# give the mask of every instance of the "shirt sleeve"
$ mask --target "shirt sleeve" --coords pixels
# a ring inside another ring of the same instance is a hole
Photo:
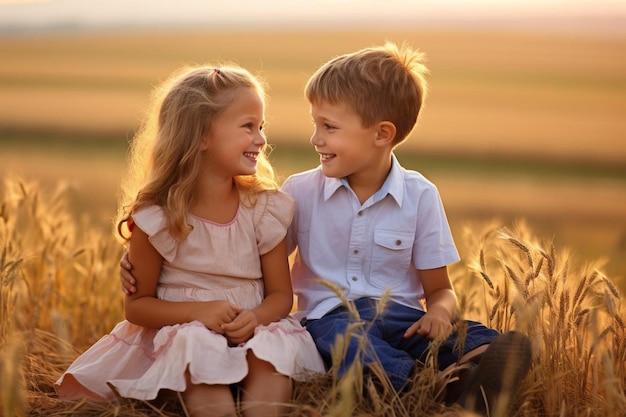
[[[166,261],[171,262],[175,257],[177,250],[177,242],[169,232],[165,215],[162,208],[158,206],[148,206],[137,211],[133,216],[134,223],[147,234],[150,242]]]
[[[294,216],[293,220],[289,226],[286,237],[287,243],[287,250],[290,255],[293,252],[297,246],[297,232],[296,228],[298,223],[298,218],[297,220],[298,213],[296,212]],[[293,185],[293,177],[289,177],[283,184],[281,188],[282,191],[285,192],[293,198],[296,199],[295,193],[296,189]]]
[[[255,231],[257,243],[260,255],[263,255],[270,251],[286,237],[287,230],[293,219],[295,208],[295,202],[289,195],[281,191],[267,191],[260,194],[255,207],[254,213]]]
[[[442,267],[457,262],[460,258],[453,239],[446,216],[445,211],[438,192],[436,188],[432,187],[423,193],[419,203],[414,250],[414,266],[418,269],[432,269]]]

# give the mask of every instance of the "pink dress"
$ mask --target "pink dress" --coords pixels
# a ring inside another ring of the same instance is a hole
[[[115,390],[122,397],[146,400],[155,399],[161,389],[183,392],[186,388],[185,371],[188,367],[194,384],[231,384],[240,382],[248,373],[246,358],[247,350],[252,350],[257,357],[273,364],[278,372],[301,381],[314,373],[325,371],[322,360],[309,333],[290,315],[281,321],[257,327],[254,336],[246,343],[229,348],[225,337],[208,329],[198,321],[154,329],[138,326],[126,321],[117,324],[110,334],[106,335],[75,360],[54,386],[60,398],[71,399],[116,400]],[[259,194],[255,207],[250,207],[242,201],[235,217],[229,224],[217,224],[189,215],[188,221],[194,228],[185,241],[176,242],[168,232],[162,208],[156,206],[146,207],[132,217],[138,227],[147,233],[152,244],[165,258],[157,290],[158,298],[171,301],[191,301],[228,300],[248,310],[260,304],[263,298],[263,283],[261,277],[260,256],[271,250],[284,238],[294,212],[294,202],[285,192],[267,192]]]

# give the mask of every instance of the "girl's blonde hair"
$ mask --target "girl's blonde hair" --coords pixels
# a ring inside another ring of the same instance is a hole
[[[193,66],[181,68],[153,91],[151,106],[141,127],[132,142],[129,155],[128,172],[122,184],[116,221],[117,233],[122,240],[127,241],[130,235],[124,227],[133,213],[146,206],[157,205],[162,207],[166,216],[170,233],[177,239],[185,238],[191,229],[186,220],[188,210],[194,198],[194,189],[201,161],[200,147],[203,140],[209,132],[216,117],[228,107],[239,89],[252,88],[265,100],[265,90],[259,79],[237,65],[230,64],[218,66]],[[278,189],[273,170],[268,160],[269,147],[265,146],[258,158],[256,175],[235,176],[235,181],[246,197],[246,203],[254,205],[256,192]]]
[[[414,127],[426,96],[427,84],[425,77],[428,71],[424,64],[425,58],[424,54],[406,45],[399,47],[395,43],[388,42],[383,46],[370,47],[332,59],[319,68],[308,81],[305,88],[305,95],[308,101],[313,104],[324,101],[334,104],[346,104],[359,116],[364,127],[369,127],[380,121],[390,121],[396,126],[396,135],[393,144],[397,145],[404,141]]]

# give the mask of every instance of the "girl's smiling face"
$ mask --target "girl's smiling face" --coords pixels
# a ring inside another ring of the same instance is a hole
[[[200,150],[207,152],[212,170],[218,175],[230,177],[241,175],[251,175],[256,173],[256,163],[258,155],[267,142],[263,132],[264,118],[264,101],[257,91],[251,88],[244,88],[239,90],[234,94],[233,99],[226,109],[215,118],[208,136]]]

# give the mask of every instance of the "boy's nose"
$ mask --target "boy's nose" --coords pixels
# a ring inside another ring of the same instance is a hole
[[[315,146],[319,145],[321,144],[321,140],[317,134],[317,132],[315,132],[311,135],[310,142],[311,144]]]

